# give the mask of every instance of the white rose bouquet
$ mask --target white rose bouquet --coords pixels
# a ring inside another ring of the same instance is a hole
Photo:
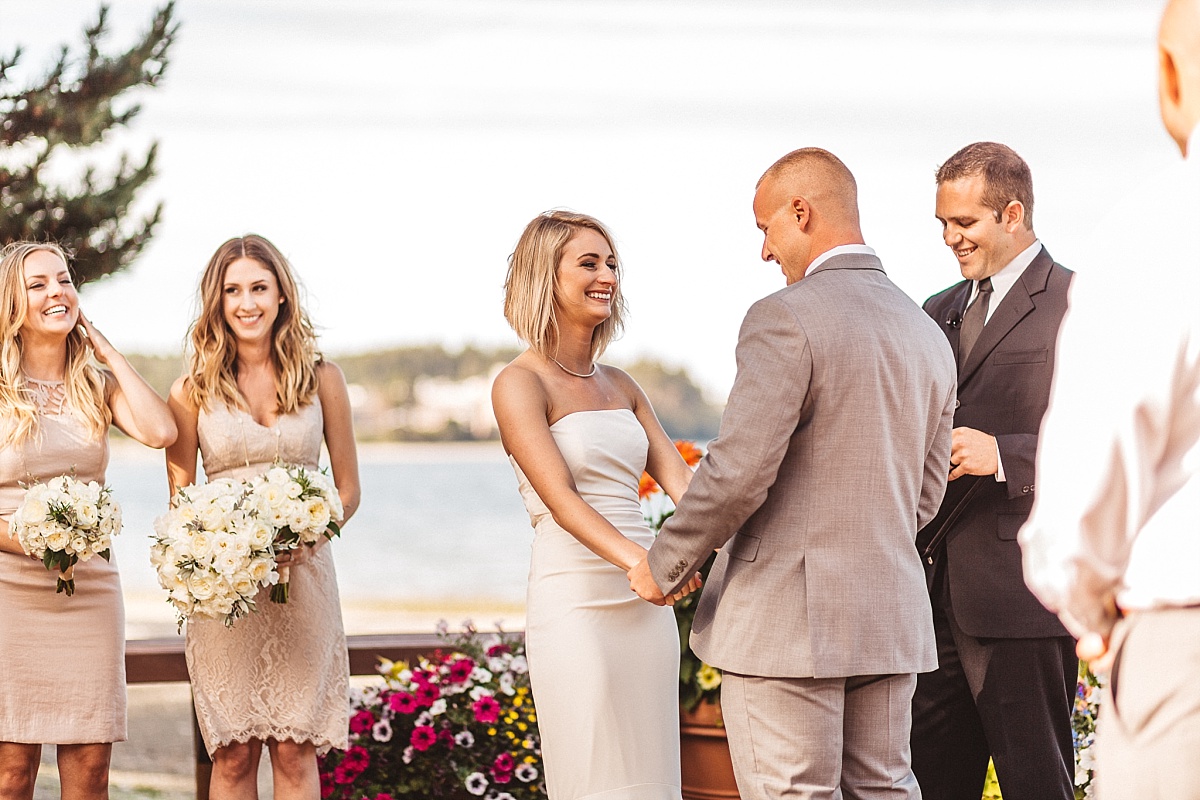
[[[71,596],[75,591],[75,579],[66,576],[74,565],[97,555],[110,560],[111,537],[120,531],[122,523],[120,506],[112,499],[111,489],[94,481],[86,483],[65,475],[29,486],[21,505],[16,509],[11,523],[12,531],[26,554],[40,559],[48,570],[59,569],[56,591]]]
[[[218,479],[205,484],[186,487],[178,491],[168,512],[155,520],[155,540],[151,548],[151,560],[157,570],[160,585],[169,592],[169,602],[175,607],[180,627],[187,618],[198,616],[222,619],[228,628],[255,608],[255,596],[261,586],[273,584],[278,578],[271,545],[275,529],[259,515],[251,500],[250,486],[246,482],[230,479]]]
[[[301,466],[277,464],[260,477],[251,481],[251,504],[255,507],[260,518],[265,519],[275,530],[273,547],[276,554],[306,546],[313,546],[323,537],[330,539],[340,534],[339,524],[343,518],[344,510],[334,482],[322,471],[310,471]],[[285,565],[278,565],[279,579],[272,587],[270,597],[273,602],[287,603],[289,594],[289,568]]]

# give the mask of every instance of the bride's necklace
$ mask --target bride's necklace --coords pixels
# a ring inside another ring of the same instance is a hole
[[[590,378],[596,373],[597,365],[593,360],[591,370],[586,373],[580,373],[572,371],[559,362],[555,358],[551,357],[551,360],[561,369],[568,374],[580,378]]]

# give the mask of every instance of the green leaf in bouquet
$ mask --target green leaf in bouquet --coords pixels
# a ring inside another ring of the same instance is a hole
[[[328,525],[325,534],[328,539],[331,539],[336,536],[340,536],[341,529],[337,522],[331,520]]]
[[[111,561],[111,550],[106,548],[106,549],[97,553],[97,555],[104,559],[106,561]]]
[[[42,560],[44,567],[48,570],[52,569],[57,560],[57,553],[47,548],[43,555]]]

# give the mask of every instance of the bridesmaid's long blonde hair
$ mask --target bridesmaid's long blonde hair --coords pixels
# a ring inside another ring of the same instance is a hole
[[[317,367],[323,359],[317,347],[315,330],[301,304],[300,289],[289,263],[279,250],[264,237],[249,234],[226,241],[220,246],[210,260],[201,279],[199,294],[200,313],[189,330],[190,352],[187,388],[189,398],[197,408],[211,409],[214,402],[233,408],[245,408],[245,402],[237,386],[237,342],[224,317],[224,281],[229,265],[242,258],[252,259],[275,275],[283,301],[272,329],[272,357],[276,372],[277,412],[283,414],[290,413],[311,402],[317,390]]]
[[[20,331],[29,314],[28,298],[24,274],[25,261],[33,252],[46,251],[59,257],[69,267],[67,254],[56,244],[19,241],[5,246],[0,252],[0,424],[3,428],[0,443],[7,446],[19,445],[38,432],[38,409],[22,369],[23,347]],[[90,346],[77,325],[68,334],[66,340],[66,368],[64,378],[66,404],[82,416],[94,438],[98,439],[106,433],[113,417],[107,403],[103,373],[92,363]]]

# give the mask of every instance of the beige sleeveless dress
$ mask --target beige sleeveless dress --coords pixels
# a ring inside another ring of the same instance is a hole
[[[76,744],[126,740],[125,641],[124,605],[116,563],[96,557],[75,566],[76,593],[72,597],[56,593],[57,571],[49,571],[39,562],[20,554],[0,552],[0,742]],[[25,495],[24,485],[70,473],[78,480],[104,482],[108,456],[108,437],[93,438],[83,418],[62,403],[63,383],[27,380],[35,392],[39,408],[39,430],[21,446],[0,448],[0,516],[8,522]]]
[[[320,751],[348,746],[348,659],[331,546],[325,545],[304,564],[290,569],[290,598],[287,604],[272,603],[265,588],[256,596],[257,611],[237,621],[231,630],[219,620],[198,619],[187,622],[186,654],[198,722],[209,754],[230,743],[272,739],[314,743]],[[323,437],[323,415],[318,397],[293,414],[281,415],[271,428],[258,424],[247,412],[222,406],[199,414],[197,433],[207,479],[245,478],[264,473],[276,460],[317,469]]]

